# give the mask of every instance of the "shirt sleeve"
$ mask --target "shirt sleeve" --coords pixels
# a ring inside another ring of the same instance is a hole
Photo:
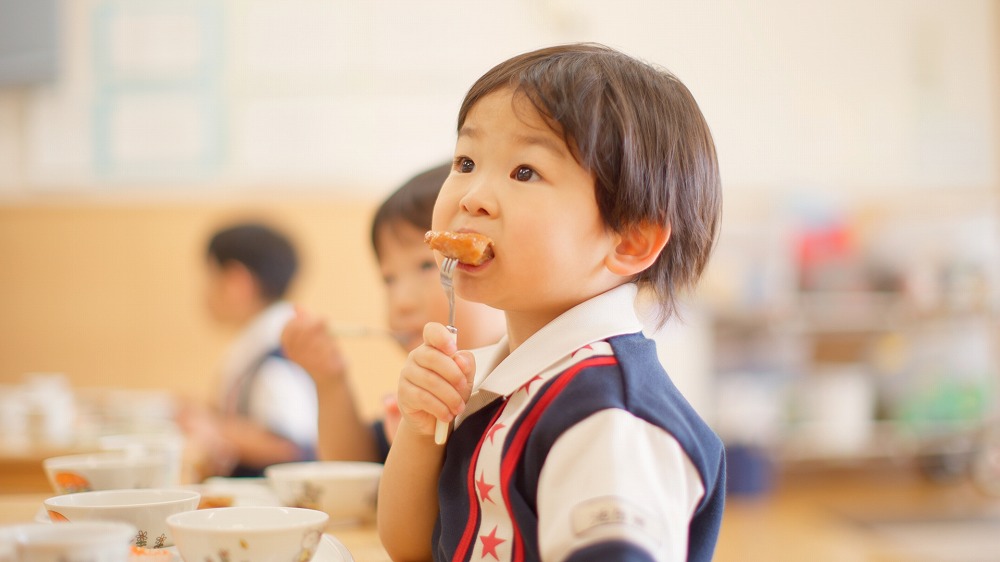
[[[315,386],[309,375],[296,365],[282,358],[269,358],[263,363],[251,389],[249,411],[252,418],[275,433],[288,439],[303,447],[314,448],[317,437],[318,410]]]
[[[542,560],[607,560],[609,554],[620,560],[682,561],[686,560],[689,522],[705,491],[697,470],[674,437],[666,431],[623,410],[608,409],[595,413],[566,431],[555,443],[547,456],[539,478],[538,493],[539,548]]]

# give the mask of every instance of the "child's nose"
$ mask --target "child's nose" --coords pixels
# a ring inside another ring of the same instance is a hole
[[[496,202],[490,179],[486,174],[481,174],[475,179],[471,181],[468,191],[464,194],[460,201],[461,208],[465,212],[475,216],[492,216],[496,214]]]

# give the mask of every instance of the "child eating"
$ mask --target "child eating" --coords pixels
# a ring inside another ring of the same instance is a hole
[[[720,525],[725,493],[725,463],[722,443],[679,393],[657,359],[654,343],[644,337],[632,305],[639,286],[649,286],[658,297],[663,322],[673,313],[680,291],[695,284],[708,260],[716,235],[721,208],[721,188],[712,135],[692,95],[673,75],[598,44],[556,46],[520,55],[492,68],[471,87],[460,108],[454,164],[434,207],[433,230],[484,234],[493,241],[493,257],[478,265],[458,264],[453,281],[458,296],[504,310],[508,333],[498,344],[471,352],[457,347],[454,335],[438,322],[424,327],[422,344],[409,354],[397,387],[401,421],[380,482],[378,527],[386,551],[397,560],[711,560]],[[443,447],[434,443],[435,422],[454,422],[454,430]]]

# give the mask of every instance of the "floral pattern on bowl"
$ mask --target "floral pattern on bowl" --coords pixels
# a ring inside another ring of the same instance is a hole
[[[54,479],[61,493],[74,493],[91,491],[92,487],[87,478],[77,473],[69,471],[61,471],[54,474]]]
[[[314,530],[308,530],[303,535],[300,550],[290,562],[307,562],[312,559],[318,547],[323,535],[322,531]],[[235,562],[229,550],[227,549],[220,549],[217,553],[218,559],[213,559],[207,556],[203,562]],[[250,550],[250,542],[244,538],[239,538],[239,545],[242,550]],[[235,560],[245,560],[241,556]]]

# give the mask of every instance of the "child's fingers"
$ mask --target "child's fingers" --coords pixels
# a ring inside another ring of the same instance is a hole
[[[476,366],[474,354],[466,350],[455,352],[452,358],[463,374],[467,383],[467,388],[470,393],[473,384],[476,371]],[[468,394],[464,398],[468,400]]]
[[[406,381],[430,393],[447,406],[450,413],[456,415],[462,411],[468,392],[469,383],[459,367],[452,359],[429,347],[423,346],[412,353],[413,365],[403,374]],[[450,421],[450,417],[435,415],[444,421]]]
[[[428,414],[432,417],[426,421],[429,430],[433,431],[433,420],[451,421],[458,412],[454,412],[449,404],[463,404],[455,391],[449,387],[441,392],[442,388],[434,389],[420,385],[429,379],[408,379],[400,383],[398,391],[401,412],[407,417],[422,414]]]
[[[456,339],[456,335],[450,331],[442,324],[434,322],[429,322],[425,325],[423,333],[424,342],[449,357],[458,352]]]

